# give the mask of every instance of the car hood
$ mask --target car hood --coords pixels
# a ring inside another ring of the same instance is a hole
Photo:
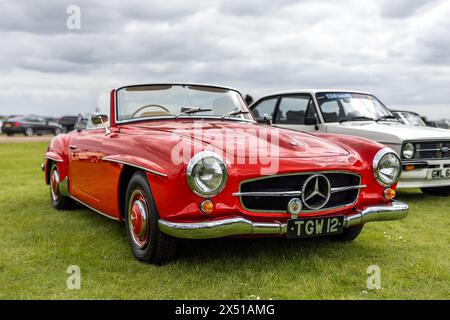
[[[348,122],[340,124],[335,123],[327,125],[327,133],[345,134],[352,135],[377,141],[378,142],[386,144],[400,144],[405,141],[418,140],[439,140],[450,139],[450,130],[427,127],[410,126],[392,122],[380,122],[380,123],[364,121],[359,121],[357,122]]]
[[[137,126],[141,129],[153,130],[170,135],[170,139],[171,143],[180,143],[191,144],[200,142],[204,147],[213,146],[214,148],[236,156],[245,157],[257,156],[261,158],[276,156],[280,158],[311,158],[337,156],[344,156],[350,154],[347,150],[332,142],[308,134],[290,130],[259,125],[252,123],[233,121],[191,121],[180,120],[162,123],[142,123]]]

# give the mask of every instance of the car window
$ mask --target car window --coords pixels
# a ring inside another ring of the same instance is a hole
[[[117,91],[117,121],[123,121],[141,119],[182,116],[210,117],[217,118],[226,116],[254,121],[248,113],[247,107],[240,94],[236,91],[226,88],[197,85],[176,85],[168,84],[166,85],[149,85],[135,86],[122,88]],[[229,115],[234,112],[238,113],[234,115]],[[198,109],[197,113],[192,111]]]
[[[268,114],[273,117],[274,115],[275,108],[278,98],[277,97],[273,98],[266,99],[260,102],[254,107],[252,108],[252,112],[257,121],[262,121],[265,119],[263,119],[265,114]]]
[[[335,122],[339,121],[341,114],[341,110],[337,100],[332,100],[324,102],[321,105],[322,114],[326,122]]]
[[[306,124],[306,117],[314,117],[315,111],[312,99],[310,96],[286,96],[281,99],[278,109],[276,117],[274,123],[281,124]]]

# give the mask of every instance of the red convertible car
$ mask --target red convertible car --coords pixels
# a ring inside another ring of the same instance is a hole
[[[396,184],[401,172],[401,162],[395,152],[375,142],[345,135],[309,134],[270,126],[271,117],[266,117],[267,124],[258,124],[250,113],[239,92],[231,88],[191,84],[149,84],[123,87],[112,91],[97,110],[106,110],[93,114],[86,128],[57,136],[50,143],[43,168],[54,208],[61,210],[69,208],[75,203],[80,203],[107,217],[124,222],[132,253],[138,260],[159,264],[175,259],[178,238],[199,239],[226,237],[241,237],[282,236],[290,238],[303,238],[327,236],[346,241],[355,239],[367,222],[403,219],[408,213],[408,205],[394,200]]]

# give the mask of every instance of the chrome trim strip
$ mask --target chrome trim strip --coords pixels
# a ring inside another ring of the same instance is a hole
[[[442,149],[443,148],[439,148],[435,149],[416,149],[416,152],[420,152],[435,151],[441,151]]]
[[[233,193],[233,196],[251,196],[270,197],[289,196],[301,196],[302,192],[303,191],[282,191],[278,192],[237,192]]]
[[[166,174],[153,170],[137,165],[127,162],[110,158],[109,157],[105,157],[101,159],[104,161],[105,161],[117,163],[125,165],[127,165],[138,168],[143,170],[154,174],[159,176],[166,177],[167,177],[167,174]]]
[[[45,156],[45,159],[51,160],[57,162],[63,162],[63,160],[61,159],[57,159],[49,156]]]
[[[346,191],[362,189],[367,188],[367,185],[356,185],[358,186],[353,186],[339,187],[331,188],[331,193],[337,193]]]
[[[253,222],[247,219],[240,217],[234,217],[225,219],[203,222],[181,223],[170,222],[165,220],[159,220],[158,223],[161,231],[173,237],[188,239],[203,239],[218,238],[232,236],[255,235],[282,235],[287,233],[287,224],[276,221],[272,222]],[[408,214],[409,206],[399,201],[395,201],[386,205],[372,206],[361,210],[357,210],[357,213],[344,218],[344,227],[346,228],[371,222],[378,221],[387,221],[404,219]]]
[[[116,221],[120,221],[120,219],[119,218],[111,217],[111,216],[96,209],[86,204],[75,197],[71,195],[69,195],[70,197],[71,198],[77,202],[78,202],[84,206],[94,211],[99,214],[108,218]]]
[[[222,120],[241,121],[254,124],[258,123],[254,120],[242,118],[230,118],[230,117],[222,119],[221,117],[217,116],[186,116],[181,116],[177,117],[179,118],[175,118],[175,116],[160,116],[148,117],[132,119],[116,121],[116,124],[120,125],[124,124],[141,122],[145,121],[154,120],[163,120],[192,119],[197,120],[201,119],[216,120],[224,121]]]

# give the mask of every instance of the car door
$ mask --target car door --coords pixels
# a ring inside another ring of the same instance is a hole
[[[105,136],[105,130],[102,128],[95,128],[93,129],[88,129],[74,133],[69,146],[69,190],[70,194],[80,201],[92,207],[97,208],[102,194],[101,177],[101,163],[103,156],[103,140]]]
[[[46,119],[42,117],[36,117],[36,121],[37,131],[41,134],[50,133],[50,131],[49,131]]]
[[[292,94],[281,96],[275,111],[275,115],[273,121],[274,126],[308,132],[320,130],[323,126],[319,122],[316,108],[312,96],[308,94]]]

